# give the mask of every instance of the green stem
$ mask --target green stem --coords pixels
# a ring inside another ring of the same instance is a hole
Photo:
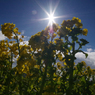
[[[19,55],[20,57],[20,51],[19,42],[18,37],[14,31],[12,32],[15,34],[18,46]]]
[[[12,64],[13,54],[11,50],[11,52],[11,67],[12,69]]]
[[[18,74],[19,82],[18,81],[19,87],[19,94],[22,95],[22,91],[21,80],[22,82],[21,78],[21,74]]]
[[[19,91],[20,95],[22,95],[22,88],[21,83],[22,79],[21,74],[18,73],[19,77]],[[19,42],[18,35],[17,37],[16,33],[12,32],[15,34],[18,46],[19,55],[20,57],[20,51]]]
[[[68,95],[72,95],[71,91],[72,93],[73,83],[73,69],[74,63],[75,51],[75,43],[73,41],[73,51],[72,55],[73,53],[73,57],[70,67],[70,71],[69,84],[69,88],[67,94]]]
[[[45,71],[43,77],[41,86],[40,90],[39,95],[42,95],[42,93],[44,86],[46,77],[47,69],[47,65],[46,63]]]

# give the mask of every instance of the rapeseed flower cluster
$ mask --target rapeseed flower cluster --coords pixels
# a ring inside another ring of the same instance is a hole
[[[4,41],[3,39],[1,42],[0,40],[0,60],[4,60],[9,57],[9,53],[8,48],[9,45],[7,40]]]
[[[15,24],[11,23],[4,23],[4,25],[1,25],[1,27],[2,33],[10,39],[12,38],[13,34],[13,30],[15,26]]]
[[[88,30],[87,29],[83,29],[82,34],[86,36],[87,36]]]
[[[16,58],[18,54],[18,44],[13,42],[12,45],[9,45],[10,51],[11,52],[15,55]]]
[[[24,72],[25,73],[26,72],[27,74],[27,70],[28,72],[30,67],[33,68],[36,63],[36,61],[33,57],[29,52],[31,48],[29,47],[31,46],[25,45],[21,45],[20,48],[20,55],[17,60],[17,68],[18,72],[23,73]]]
[[[57,55],[59,60],[62,61],[64,60],[62,60],[63,58],[63,57],[61,53],[58,53]]]
[[[64,44],[63,39],[61,39],[55,38],[53,43],[56,44],[56,50],[64,49],[63,48],[62,44],[63,45]]]
[[[4,23],[4,25],[1,25],[2,34],[3,34],[10,39],[12,39],[13,35],[14,34],[18,34],[18,35],[22,33],[18,32],[18,28],[15,28],[15,24],[11,23]],[[16,39],[16,36],[15,37]]]
[[[57,66],[60,71],[62,67],[62,66],[59,61],[58,63],[57,61]]]
[[[33,36],[32,35],[29,41],[29,45],[31,45],[31,47],[32,47],[34,51],[40,49],[44,49],[46,43],[48,43],[46,37],[42,35],[42,32],[39,32]]]
[[[57,33],[60,37],[63,37],[69,35],[69,34],[71,35],[70,32],[73,32],[74,33],[74,30],[76,32],[76,28],[78,33],[77,33],[79,35],[79,34],[83,34],[83,35],[87,36],[88,30],[86,29],[81,30],[81,29],[83,25],[82,25],[81,20],[79,18],[73,17],[72,20],[68,20],[67,21],[65,20],[63,21],[59,30]],[[79,29],[79,30],[78,30]],[[79,31],[79,32],[78,31]]]
[[[80,28],[82,28],[83,24],[82,24],[80,19],[75,17],[73,17],[71,21],[74,25],[75,23],[75,27]]]
[[[85,61],[81,61],[82,65],[85,66],[86,66],[86,65]]]
[[[52,92],[45,92],[41,95],[56,95],[56,93]]]
[[[95,69],[92,69],[92,74],[95,75]]]
[[[69,31],[65,26],[61,26],[63,27],[60,27],[59,32],[58,30],[57,34],[62,37],[66,35],[68,35]]]
[[[89,65],[86,69],[87,69],[85,72],[85,73],[88,77],[89,79],[93,71],[92,70]]]

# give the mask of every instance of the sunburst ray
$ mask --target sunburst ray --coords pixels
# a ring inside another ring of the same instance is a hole
[[[36,1],[37,3],[44,12],[46,13],[48,17],[47,18],[43,18],[37,20],[39,21],[46,20],[49,20],[48,25],[49,26],[50,25],[51,27],[53,23],[56,23],[54,19],[60,18],[69,17],[67,15],[59,16],[54,16],[54,14],[58,6],[60,0],[58,0],[58,1],[55,6],[53,12],[52,10],[52,6],[50,2],[50,14],[47,12],[45,8],[41,6],[41,4]]]

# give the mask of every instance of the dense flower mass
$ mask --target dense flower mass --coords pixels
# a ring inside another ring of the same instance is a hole
[[[9,45],[7,40],[4,41],[3,39],[1,42],[0,40],[0,60],[6,60],[6,57],[7,59],[9,55],[8,48]]]
[[[4,23],[4,25],[1,25],[1,27],[2,33],[10,39],[12,38],[13,34],[14,33],[12,33],[15,26],[15,24],[11,23]]]
[[[10,39],[12,39],[13,34],[15,34],[16,37],[16,34],[20,34],[22,33],[18,32],[18,28],[15,28],[15,24],[11,23],[4,23],[4,25],[1,25],[2,34],[3,34]]]
[[[72,20],[64,20],[60,26],[57,24],[52,24],[52,26],[48,26],[43,30],[34,35],[33,34],[29,40],[29,44],[28,45],[19,43],[22,42],[24,37],[15,26],[15,24],[11,23],[6,23],[2,25],[1,26],[2,33],[9,39],[0,41],[0,95],[65,95],[63,94],[70,95],[94,95],[95,91],[95,70],[90,68],[90,66],[87,66],[85,62],[83,61],[80,62],[75,64],[75,58],[76,60],[75,54],[79,52],[82,52],[87,58],[88,54],[81,50],[82,46],[84,46],[88,43],[85,39],[81,39],[77,36],[79,35],[83,35],[87,36],[88,30],[86,29],[82,29],[83,24],[82,24],[80,19],[73,16]],[[80,46],[77,48],[75,48],[77,43]],[[13,65],[16,64],[15,68]]]

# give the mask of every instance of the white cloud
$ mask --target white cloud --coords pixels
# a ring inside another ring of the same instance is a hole
[[[1,31],[0,32],[0,40],[5,40],[6,38],[7,37],[3,35]]]
[[[87,52],[90,52],[94,49],[91,48],[87,48]]]
[[[88,56],[87,59],[83,53],[77,53],[76,56],[77,60],[76,58],[75,63],[82,62],[80,61],[85,61],[88,67],[89,65],[92,69],[95,68],[95,50],[94,50],[91,48],[87,48],[86,54],[87,52]]]
[[[26,44],[27,46],[29,42],[28,41],[27,41],[20,42],[20,45],[25,45]]]

